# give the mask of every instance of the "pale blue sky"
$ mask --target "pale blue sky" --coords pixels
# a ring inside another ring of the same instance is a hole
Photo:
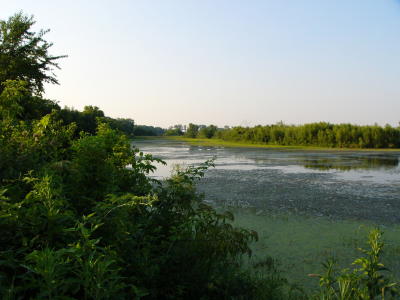
[[[120,1],[82,1],[0,0],[0,18],[4,19],[20,10],[35,16],[38,28],[51,28],[46,38],[55,43],[51,53],[70,55],[59,63],[63,70],[57,71],[60,86],[47,86],[47,97],[58,100],[60,104],[82,109],[84,105],[97,105],[112,117],[129,117],[141,124],[164,126],[190,123],[228,125],[253,125],[274,123],[281,120],[291,124],[322,121],[368,124],[376,123],[398,125],[400,118],[400,0],[300,0],[240,1],[234,0],[170,1],[166,0]]]

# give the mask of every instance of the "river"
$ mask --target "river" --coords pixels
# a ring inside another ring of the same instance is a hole
[[[234,211],[238,225],[254,229],[260,234],[260,241],[254,245],[255,258],[269,255],[276,257],[288,277],[294,282],[309,285],[310,281],[306,274],[320,271],[320,264],[327,256],[333,256],[338,260],[340,265],[346,265],[358,254],[356,248],[363,245],[367,231],[372,227],[379,226],[384,230],[387,243],[385,261],[394,270],[400,270],[400,167],[399,163],[400,152],[376,151],[336,151],[290,150],[283,148],[236,148],[195,146],[179,141],[156,139],[134,141],[134,146],[167,162],[167,166],[159,165],[157,170],[152,176],[161,179],[169,176],[174,165],[182,166],[200,163],[208,159],[215,158],[215,167],[207,171],[205,178],[198,183],[198,190],[203,193],[205,201],[217,207]]]

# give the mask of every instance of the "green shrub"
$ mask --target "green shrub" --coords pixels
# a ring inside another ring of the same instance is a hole
[[[353,267],[348,269],[344,269],[339,272],[335,269],[335,261],[331,259],[323,264],[325,271],[324,275],[314,275],[319,277],[321,290],[319,294],[315,296],[315,299],[322,299],[331,300],[329,299],[352,300],[393,299],[400,295],[395,282],[391,282],[390,278],[386,276],[384,272],[389,270],[383,264],[380,259],[383,249],[384,244],[381,240],[382,232],[378,229],[374,229],[369,233],[368,242],[371,249],[367,250],[360,248],[359,250],[365,255],[357,259],[352,263]]]

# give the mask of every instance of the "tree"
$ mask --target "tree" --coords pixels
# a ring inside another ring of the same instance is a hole
[[[171,126],[165,131],[164,135],[167,136],[179,136],[183,135],[184,129],[184,127],[180,124],[176,124],[178,125]]]
[[[205,126],[201,128],[200,129],[198,135],[199,137],[204,138],[210,138],[214,137],[215,134],[218,129],[215,125],[208,125],[210,126]]]
[[[3,90],[0,95],[0,118],[17,120],[28,120],[39,119],[47,114],[51,113],[53,109],[58,110],[60,109],[56,102],[36,96],[32,95],[28,87],[28,82],[21,80],[7,80],[1,84]]]
[[[199,126],[194,124],[190,123],[185,134],[187,137],[192,138],[196,138],[199,130]]]
[[[61,58],[66,57],[65,55],[57,56],[49,55],[48,50],[53,45],[42,38],[50,30],[41,30],[37,33],[30,30],[35,23],[33,16],[24,15],[21,11],[12,16],[7,20],[0,20],[0,95],[4,88],[2,84],[7,80],[22,80],[28,82],[28,86],[31,91],[36,94],[41,94],[44,90],[44,83],[48,83],[59,84],[53,72],[54,68],[59,68],[56,61]]]
[[[165,132],[165,130],[159,127],[156,127],[144,125],[134,125],[133,135],[136,136],[162,136]]]

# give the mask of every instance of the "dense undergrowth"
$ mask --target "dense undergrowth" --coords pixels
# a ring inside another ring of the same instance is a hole
[[[18,57],[20,70],[14,70],[15,64],[6,56],[16,49],[42,47],[36,55],[46,57],[49,44],[44,43],[42,36],[29,32],[33,20],[18,14],[6,21],[1,22],[1,57],[4,68],[1,73],[0,122],[0,299],[272,299],[296,299],[307,298],[305,291],[291,287],[280,274],[271,258],[244,266],[243,259],[251,254],[250,243],[258,239],[254,231],[234,227],[231,223],[233,216],[227,212],[221,213],[202,202],[202,196],[196,192],[195,183],[214,162],[208,161],[199,166],[178,170],[162,183],[148,176],[155,168],[153,164],[162,161],[135,149],[125,135],[114,129],[101,116],[96,119],[97,132],[78,130],[77,122],[67,122],[58,109],[51,109],[52,103],[41,97],[43,80],[53,81],[44,75],[48,70],[46,63],[37,65],[31,55]],[[376,259],[381,248],[378,243],[379,251],[369,254],[369,260],[361,260],[361,275],[350,273],[351,290],[361,290],[359,299],[367,299],[363,295],[377,296],[383,290],[392,291],[392,285],[379,275],[380,265]],[[357,299],[353,298],[338,298],[336,284],[341,288],[341,276],[336,280],[329,268],[327,275],[321,276],[322,288],[319,299]],[[25,72],[28,67],[38,72]],[[34,78],[27,78],[27,74],[36,74]]]
[[[96,135],[81,133],[79,138],[75,138],[74,125],[64,126],[54,111],[37,120],[28,121],[18,118],[11,109],[3,105],[1,110],[8,115],[1,120],[0,135],[1,179],[0,244],[0,292],[3,299],[126,299],[145,297],[149,299],[203,298],[209,299],[239,297],[253,298],[260,290],[260,284],[275,283],[268,288],[272,291],[281,289],[281,279],[274,281],[264,281],[241,269],[240,262],[242,256],[250,254],[249,242],[258,239],[255,232],[233,227],[230,223],[232,216],[228,213],[218,213],[211,207],[203,203],[195,188],[195,181],[203,176],[205,171],[213,162],[207,162],[200,166],[177,171],[172,177],[161,183],[147,176],[154,169],[153,162],[160,161],[133,148],[126,137],[112,129],[106,124],[100,123]],[[2,95],[2,104],[9,93],[20,98],[13,102],[19,110],[23,110],[23,99],[16,83],[6,87]]]

